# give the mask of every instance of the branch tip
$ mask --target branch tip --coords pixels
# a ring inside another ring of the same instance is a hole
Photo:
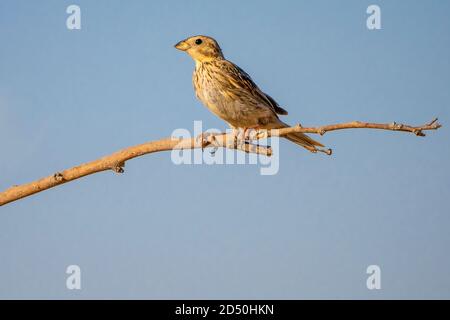
[[[439,126],[439,127],[441,126],[437,123],[438,119],[437,117],[431,121],[428,125],[429,126],[435,125],[435,124]]]
[[[331,148],[325,149],[317,148],[315,152],[321,152],[327,154],[329,156],[333,155],[332,154],[332,150]]]

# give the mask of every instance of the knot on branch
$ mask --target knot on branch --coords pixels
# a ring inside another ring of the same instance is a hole
[[[125,162],[118,162],[118,163],[112,166],[111,168],[115,173],[120,174],[124,173]]]
[[[391,129],[394,130],[399,130],[403,129],[404,125],[403,124],[399,124],[395,122],[394,121],[391,125]]]
[[[326,131],[323,127],[319,127],[317,131],[318,134],[322,136],[326,133]]]
[[[61,182],[65,180],[65,179],[62,173],[58,172],[53,175],[53,179],[58,182]]]

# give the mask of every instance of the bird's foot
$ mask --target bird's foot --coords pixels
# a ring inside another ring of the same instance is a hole
[[[256,128],[251,127],[247,127],[245,128],[239,129],[241,134],[241,139],[244,141],[250,141],[255,139],[258,134],[258,129]]]
[[[204,151],[204,148],[214,143],[216,135],[218,135],[216,133],[208,132],[203,132],[195,138],[195,145],[201,147],[202,151]]]
[[[236,149],[240,140],[241,132],[240,134],[241,130],[240,129],[232,128],[230,136],[229,134],[226,143],[227,148],[232,149]]]

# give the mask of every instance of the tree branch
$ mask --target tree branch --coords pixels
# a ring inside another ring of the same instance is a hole
[[[112,154],[90,162],[85,163],[26,184],[14,186],[0,193],[0,206],[71,181],[96,173],[109,170],[119,173],[124,173],[125,162],[131,159],[151,153],[164,151],[214,147],[240,150],[249,153],[256,153],[271,156],[272,152],[270,147],[255,145],[233,133],[209,134],[205,133],[196,138],[188,138],[184,139],[168,138],[149,142],[126,148]],[[388,124],[369,123],[356,121],[352,122],[315,127],[304,127],[300,125],[276,130],[259,130],[250,135],[249,140],[257,140],[272,137],[283,137],[290,133],[306,133],[322,135],[330,131],[361,128],[366,129],[375,129],[408,132],[413,133],[418,136],[425,136],[424,131],[440,129],[441,125],[435,119],[429,123],[415,127],[408,125],[394,123]],[[331,150],[317,149],[331,155]]]

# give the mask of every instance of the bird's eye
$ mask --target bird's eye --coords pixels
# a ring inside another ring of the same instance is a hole
[[[195,42],[195,44],[199,45],[202,44],[203,40],[202,42],[202,39],[196,39]]]

